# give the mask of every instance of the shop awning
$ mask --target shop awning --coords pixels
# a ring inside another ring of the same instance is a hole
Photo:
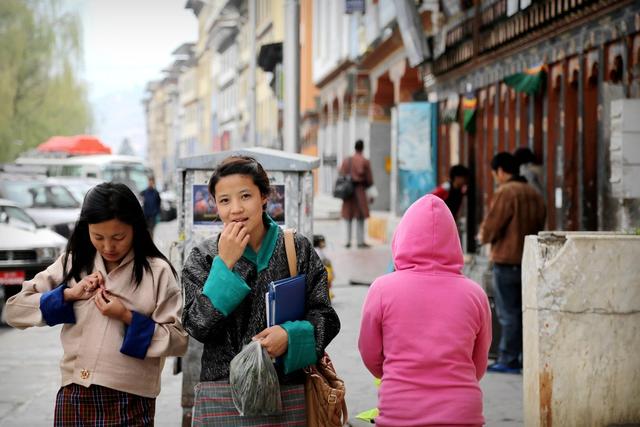
[[[521,73],[516,73],[509,76],[505,77],[504,82],[509,86],[515,89],[516,92],[531,94],[536,93],[540,88],[544,79],[547,66],[544,63],[536,66],[532,67]]]
[[[37,151],[44,152],[58,152],[76,155],[103,154],[111,154],[111,148],[103,144],[99,139],[94,136],[86,135],[77,135],[75,136],[55,136],[51,138],[37,147]]]

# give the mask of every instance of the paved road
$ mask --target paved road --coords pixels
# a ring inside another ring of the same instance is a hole
[[[347,387],[347,401],[353,425],[368,425],[354,420],[355,414],[376,406],[376,392],[371,375],[364,368],[357,351],[357,340],[361,306],[367,291],[367,286],[353,286],[350,282],[369,282],[386,270],[390,256],[389,245],[374,242],[370,250],[346,250],[341,246],[342,228],[339,222],[334,220],[320,220],[315,222],[315,232],[324,234],[328,242],[327,254],[333,262],[336,272],[334,305],[342,322],[342,331],[328,349],[340,376],[345,380]],[[60,328],[37,328],[21,331],[0,327],[0,426],[30,426],[35,427],[51,425],[55,397],[59,380],[58,363],[62,353],[58,337]],[[482,382],[485,399],[485,415],[488,426],[506,427],[522,425],[522,377],[514,375],[487,374]],[[179,426],[181,418],[180,398],[181,376],[172,375],[173,360],[169,358],[163,372],[161,393],[157,401],[156,425],[161,427]],[[160,248],[167,254],[170,243],[176,236],[176,222],[158,224],[155,237]]]

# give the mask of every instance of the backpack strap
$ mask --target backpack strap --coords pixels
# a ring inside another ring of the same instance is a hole
[[[289,269],[290,275],[292,277],[297,276],[297,260],[293,234],[294,234],[295,230],[291,229],[287,229],[283,231],[284,235],[284,239],[285,247]]]

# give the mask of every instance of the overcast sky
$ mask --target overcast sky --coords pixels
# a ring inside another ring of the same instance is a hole
[[[116,151],[124,138],[129,138],[138,155],[145,156],[146,138],[144,115],[141,101],[146,83],[161,76],[161,70],[172,62],[171,52],[184,42],[196,41],[198,22],[192,11],[184,8],[187,0],[75,0],[82,20],[83,29],[84,75],[89,88],[89,96],[94,108],[94,133]]]

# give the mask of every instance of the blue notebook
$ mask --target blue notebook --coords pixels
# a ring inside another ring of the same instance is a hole
[[[270,283],[265,298],[267,321],[267,327],[279,325],[288,321],[302,320],[305,313],[305,304],[306,274],[301,274],[296,276],[278,280]]]

